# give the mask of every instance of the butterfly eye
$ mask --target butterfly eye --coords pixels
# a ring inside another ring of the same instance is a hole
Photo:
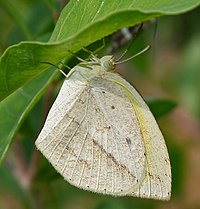
[[[113,61],[112,63],[110,60],[105,60],[102,64],[106,71],[112,70],[114,67]]]

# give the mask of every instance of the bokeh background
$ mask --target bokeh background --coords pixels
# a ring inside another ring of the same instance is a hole
[[[21,127],[5,159],[0,167],[0,209],[33,209],[58,209],[62,208],[79,209],[151,209],[200,209],[200,27],[199,23],[200,15],[200,7],[187,13],[176,16],[168,16],[157,19],[157,29],[155,20],[147,24],[125,57],[129,57],[151,43],[152,47],[150,51],[122,65],[117,66],[117,71],[133,85],[137,88],[147,102],[152,101],[167,100],[177,104],[171,111],[156,118],[166,139],[171,161],[173,178],[172,187],[172,197],[170,201],[166,202],[129,197],[123,197],[119,198],[97,194],[81,190],[72,186],[59,175],[48,162],[35,148],[34,142],[44,122],[47,113],[63,81],[63,76],[54,81],[45,94],[28,115]],[[32,0],[21,0],[15,1],[0,1],[0,55],[9,46],[24,40],[48,41],[60,12],[68,1]],[[106,37],[106,45],[100,56],[106,53],[112,44],[111,37]],[[115,57],[120,56],[127,47],[127,44],[115,52]],[[68,65],[73,66],[78,62],[73,58]],[[155,107],[155,111],[160,108],[159,103]]]

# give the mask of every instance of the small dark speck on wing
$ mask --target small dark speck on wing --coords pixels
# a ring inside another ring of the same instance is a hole
[[[131,145],[131,141],[129,137],[127,137],[126,140],[128,145]]]

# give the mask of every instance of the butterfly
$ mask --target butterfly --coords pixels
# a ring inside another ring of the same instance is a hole
[[[100,59],[92,55],[91,60],[82,62],[71,70],[67,76],[55,101],[49,112],[45,123],[36,141],[36,146],[60,174],[71,184],[79,188],[99,193],[117,196],[131,196],[164,200],[170,199],[171,191],[171,169],[169,157],[165,141],[156,121],[150,110],[136,89],[118,74],[114,70],[117,62],[113,56],[105,56]]]

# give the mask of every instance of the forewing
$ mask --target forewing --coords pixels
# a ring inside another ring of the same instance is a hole
[[[139,186],[138,190],[133,189],[133,195],[143,197],[149,198],[162,199],[166,200],[170,198],[171,192],[171,168],[167,148],[162,134],[153,115],[144,101],[137,91],[126,81],[118,75],[113,73],[106,73],[104,78],[111,82],[111,81],[119,85],[123,89],[125,94],[129,97],[131,104],[132,102],[133,110],[136,115],[142,136],[145,146],[146,170],[145,177]]]
[[[36,142],[38,148],[52,164],[61,175],[72,184],[78,187],[96,192],[117,195],[131,195],[134,188],[138,188],[145,176],[146,160],[144,155],[145,151],[143,142],[136,116],[134,112],[131,104],[121,89],[122,95],[109,92],[109,88],[117,88],[116,92],[120,91],[120,87],[114,83],[108,87],[106,82],[99,86],[94,86],[102,81],[100,78],[96,78],[97,83],[93,83],[82,90],[76,91],[76,95],[70,100],[64,99],[63,95],[67,96],[69,84],[61,89],[56,101],[50,112],[44,127]],[[60,106],[63,100],[62,108],[55,112],[56,108]],[[56,120],[56,124],[53,122],[58,115],[56,114],[60,114]],[[73,100],[73,105],[69,102]],[[78,96],[78,99],[72,100]],[[62,115],[59,111],[63,111]]]

